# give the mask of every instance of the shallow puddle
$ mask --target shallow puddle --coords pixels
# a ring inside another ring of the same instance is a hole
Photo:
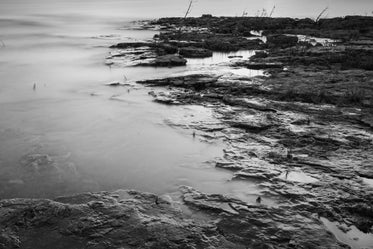
[[[226,53],[222,52],[213,52],[213,56],[212,57],[197,59],[190,59],[192,58],[187,59],[188,61],[187,65],[193,66],[192,65],[204,66],[215,65],[228,62],[239,59],[248,59],[255,54],[255,50],[239,50],[241,51],[234,52],[230,52]]]
[[[264,76],[264,70],[256,70],[244,68],[238,67],[240,68],[229,67],[228,64],[235,61],[240,60],[246,60],[255,54],[255,50],[241,50],[241,51],[225,53],[221,52],[213,52],[213,56],[208,58],[194,59],[188,58],[187,66],[183,68],[175,69],[170,70],[173,71],[179,71],[174,73],[183,74],[197,74],[199,73],[206,74],[227,75],[243,77],[247,77]]]
[[[315,178],[310,176],[307,174],[301,171],[284,171],[279,177],[284,180],[296,182],[305,183],[311,183],[316,182],[319,180]]]
[[[318,43],[324,46],[331,46],[340,41],[332,39],[326,38],[321,38],[309,36],[303,35],[293,35],[298,37],[299,41],[306,42],[307,42],[313,45],[314,46],[318,44]]]
[[[373,249],[373,234],[371,233],[367,233],[369,234],[364,233],[359,230],[354,226],[348,228],[346,229],[350,231],[344,232],[337,226],[343,225],[336,222],[332,222],[327,219],[322,217],[321,220],[328,230],[333,233],[336,238],[341,242],[348,245],[353,249]]]
[[[265,36],[263,36],[263,31],[256,31],[253,30],[249,32],[254,36],[250,37],[246,37],[246,39],[251,40],[259,39],[263,41],[263,43],[266,43],[267,41],[267,37]]]

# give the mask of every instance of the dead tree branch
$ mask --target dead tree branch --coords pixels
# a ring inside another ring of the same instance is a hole
[[[184,19],[186,19],[189,14],[190,14],[193,3],[193,0],[190,0],[188,8],[185,14]]]
[[[181,23],[180,22],[179,32],[178,30],[179,36],[180,38],[181,36],[182,26],[183,26],[186,20],[186,19],[190,13],[192,8],[193,2],[193,0],[190,0],[188,7],[186,11],[183,19]]]
[[[315,21],[316,23],[319,22],[319,21],[324,14],[328,9],[328,7],[327,7],[323,9],[318,16]]]
[[[269,17],[273,17],[272,16],[275,10],[276,6],[274,5],[270,13]]]
[[[266,8],[265,10],[263,7],[262,12],[260,17],[267,17],[267,13]]]

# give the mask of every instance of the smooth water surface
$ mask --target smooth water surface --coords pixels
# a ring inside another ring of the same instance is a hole
[[[228,182],[231,177],[231,173],[215,169],[212,160],[222,155],[223,145],[219,143],[205,143],[192,136],[192,130],[170,128],[165,120],[172,118],[177,119],[195,111],[187,106],[171,107],[154,103],[146,88],[138,85],[134,87],[110,87],[105,84],[114,81],[124,81],[132,82],[142,79],[162,77],[171,73],[184,72],[190,68],[179,68],[175,70],[119,66],[109,67],[105,65],[105,58],[109,52],[109,46],[118,42],[131,39],[148,39],[155,35],[154,31],[139,31],[121,28],[130,25],[131,19],[115,16],[96,15],[69,13],[50,15],[44,13],[25,15],[8,15],[0,18],[1,39],[3,44],[0,49],[0,198],[29,197],[49,197],[87,191],[113,190],[121,188],[131,188],[158,193],[174,192],[181,185],[189,185],[208,192],[230,194],[237,196],[248,195],[247,200],[254,199],[256,188],[247,183],[247,188],[241,183]],[[199,117],[208,119],[213,118],[206,114]]]

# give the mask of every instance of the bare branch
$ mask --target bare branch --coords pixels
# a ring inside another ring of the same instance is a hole
[[[323,15],[328,9],[328,7],[327,7],[325,8],[324,8],[318,16],[315,21],[316,23],[320,20]]]
[[[262,12],[260,17],[266,17],[267,15],[267,13],[266,8],[265,10],[263,7]]]
[[[275,10],[276,6],[274,5],[269,16],[269,17],[273,17],[272,16]]]
[[[179,36],[181,36],[181,31],[183,23],[185,23],[185,21],[188,15],[190,14],[193,3],[193,0],[190,0],[188,8],[181,23],[180,22],[179,32]]]
[[[185,20],[191,11],[192,6],[193,2],[193,0],[190,0],[188,8],[185,14],[184,18]]]

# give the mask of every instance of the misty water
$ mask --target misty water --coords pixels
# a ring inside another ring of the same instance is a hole
[[[31,197],[51,197],[87,191],[113,190],[123,188],[135,189],[163,194],[175,192],[180,185],[188,185],[207,192],[229,194],[251,201],[255,200],[257,192],[255,184],[228,180],[232,177],[230,172],[215,169],[214,158],[222,156],[224,147],[221,142],[207,143],[193,137],[191,130],[172,128],[164,120],[180,120],[187,123],[191,116],[208,119],[213,118],[210,111],[203,108],[190,106],[171,107],[154,103],[146,88],[141,86],[134,88],[113,88],[105,84],[125,79],[131,83],[137,80],[161,77],[174,73],[182,73],[191,68],[164,69],[112,66],[105,66],[105,59],[109,53],[109,46],[118,42],[133,39],[150,39],[155,31],[142,31],[126,29],[134,19],[108,13],[80,14],[62,11],[50,15],[42,8],[39,13],[19,15],[7,14],[0,18],[1,39],[0,62],[0,198]],[[217,55],[221,59],[227,56]]]

